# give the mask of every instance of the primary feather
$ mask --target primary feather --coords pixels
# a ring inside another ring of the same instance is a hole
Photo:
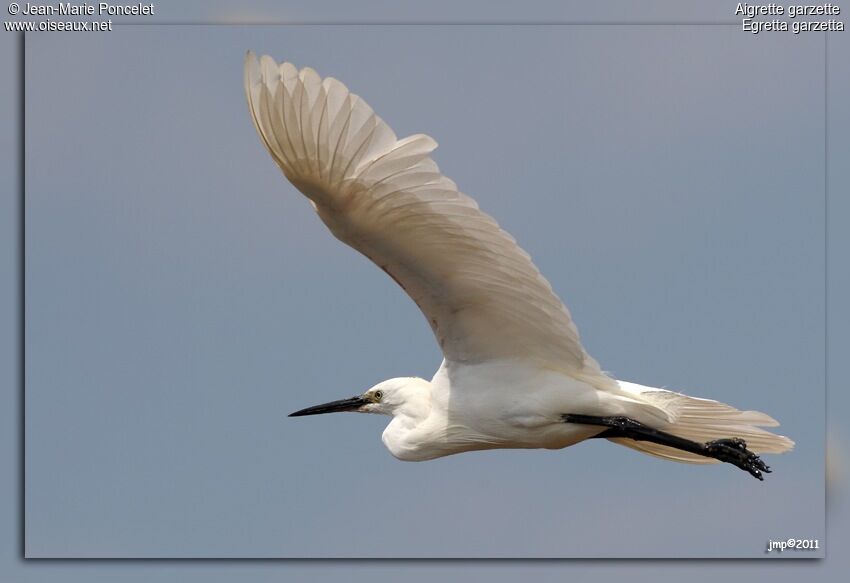
[[[310,68],[298,70],[288,62],[278,65],[267,55],[258,60],[248,53],[245,70],[245,87],[252,117],[265,145],[288,179],[311,200],[319,215],[336,237],[368,257],[395,280],[421,308],[447,359],[460,363],[475,363],[504,358],[527,359],[586,379],[601,387],[615,385],[580,345],[578,332],[565,306],[517,242],[440,172],[430,155],[437,145],[431,137],[419,134],[398,140],[392,130],[365,102],[332,77],[323,80]]]

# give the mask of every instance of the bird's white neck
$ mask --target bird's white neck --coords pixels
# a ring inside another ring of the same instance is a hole
[[[382,440],[391,453],[397,458],[406,460],[417,459],[413,451],[416,441],[411,437],[422,430],[432,412],[432,386],[429,381],[419,378],[396,378],[377,385],[384,394],[383,413],[390,414],[393,418],[383,433]]]

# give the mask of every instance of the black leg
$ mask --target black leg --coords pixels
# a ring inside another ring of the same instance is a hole
[[[759,480],[763,480],[762,472],[770,473],[770,469],[757,455],[746,448],[746,442],[739,438],[720,439],[703,443],[692,441],[652,428],[630,418],[621,416],[610,416],[606,417],[570,414],[566,414],[561,416],[564,422],[600,426],[609,428],[593,437],[602,438],[628,438],[640,441],[649,441],[732,464],[746,471]]]

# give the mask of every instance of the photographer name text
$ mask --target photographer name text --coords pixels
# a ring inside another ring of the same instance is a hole
[[[35,4],[25,3],[20,6],[18,13],[25,16],[147,16],[154,15],[154,3],[118,4],[113,4],[105,2],[91,3],[80,3],[62,2],[54,4]]]

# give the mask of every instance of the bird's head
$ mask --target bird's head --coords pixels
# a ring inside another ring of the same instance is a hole
[[[401,411],[405,411],[409,414],[421,414],[427,411],[430,405],[430,383],[424,379],[412,377],[404,377],[390,379],[377,384],[360,395],[306,408],[292,413],[288,416],[293,417],[345,411],[394,415]]]

